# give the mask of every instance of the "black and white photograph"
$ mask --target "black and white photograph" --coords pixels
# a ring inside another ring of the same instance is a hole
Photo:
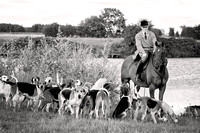
[[[200,13],[199,9],[200,1],[196,0],[75,0],[0,0],[0,133],[98,133],[200,133],[200,89]]]

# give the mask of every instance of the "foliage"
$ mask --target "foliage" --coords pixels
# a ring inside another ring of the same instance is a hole
[[[58,40],[54,38],[46,38],[40,40],[39,45],[32,41],[26,38],[28,42],[22,44],[20,50],[16,47],[15,43],[9,43],[10,48],[6,49],[5,51],[9,51],[7,58],[9,61],[13,61],[3,65],[4,66],[9,66],[9,68],[1,68],[4,69],[8,69],[8,73],[3,73],[7,75],[16,67],[20,66],[20,70],[17,75],[20,81],[25,81],[30,80],[32,76],[37,74],[42,80],[45,76],[49,76],[56,77],[56,72],[60,72],[65,80],[69,78],[74,79],[80,78],[83,82],[88,81],[93,83],[101,77],[106,77],[110,81],[114,81],[116,78],[116,74],[114,74],[115,69],[111,69],[112,65],[108,65],[108,62],[106,56],[96,59],[96,55],[93,51],[93,47],[90,45],[82,44],[62,39]],[[17,57],[16,54],[10,53],[17,53]]]
[[[169,39],[165,38],[158,38],[158,41],[160,41],[164,42],[167,51],[168,57],[174,58],[185,57],[199,57],[200,53],[200,43],[199,43],[192,39],[183,39],[167,38]]]
[[[124,37],[124,41],[128,46],[133,47],[135,44],[135,35],[140,31],[141,31],[140,27],[137,25],[128,25],[125,30],[123,35]]]
[[[175,36],[174,29],[175,28],[170,28],[169,31],[169,36],[174,37]]]
[[[0,32],[25,32],[25,28],[22,26],[15,24],[11,24],[1,23],[0,26]]]
[[[105,8],[101,11],[101,15],[99,16],[101,20],[102,20],[107,32],[106,33],[107,36],[110,37],[116,37],[122,35],[125,27],[126,27],[125,22],[126,21],[124,17],[124,14],[119,10],[115,8]]]
[[[192,27],[181,26],[182,30],[181,35],[183,37],[187,37],[195,39],[200,39],[200,25],[196,25],[198,26]]]
[[[91,16],[90,18],[86,18],[85,20],[81,22],[79,26],[80,26],[80,27],[78,31],[79,34],[77,34],[82,36],[83,35],[87,37],[87,36],[90,37],[95,37],[100,38],[105,37],[106,32],[105,27],[102,22],[101,19],[96,16]]]
[[[44,25],[42,24],[34,24],[29,30],[29,32],[40,32],[41,33],[44,27]]]
[[[164,35],[163,34],[161,30],[156,28],[152,28],[151,30],[156,36],[157,37]]]
[[[175,34],[176,37],[180,37],[178,30]]]
[[[63,36],[68,37],[69,37],[73,36],[77,34],[76,31],[77,28],[75,26],[69,25],[64,25],[66,26],[61,26],[61,30],[63,34]]]
[[[56,23],[52,23],[54,24],[46,25],[44,27],[42,31],[44,35],[45,33],[45,37],[46,36],[56,37],[58,32],[58,26],[60,26]]]

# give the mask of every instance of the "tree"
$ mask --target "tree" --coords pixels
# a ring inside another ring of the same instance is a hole
[[[193,31],[194,35],[193,38],[196,39],[200,39],[200,23],[199,25],[194,27],[194,33]]]
[[[52,23],[54,24],[46,25],[44,27],[42,31],[44,35],[45,33],[45,37],[46,36],[56,37],[58,32],[58,26],[60,26],[56,23]]]
[[[106,32],[105,27],[101,20],[101,19],[96,16],[91,16],[90,18],[86,18],[85,20],[81,22],[79,26],[83,28],[78,28],[82,30],[80,31],[79,29],[79,33],[82,32],[83,32],[82,34],[86,35],[84,36],[97,37],[105,37]]]
[[[175,36],[174,29],[175,28],[170,28],[169,31],[169,36],[174,37]]]
[[[152,28],[151,31],[157,36],[155,37],[162,36],[163,35],[162,31],[160,29]]]
[[[42,32],[44,25],[40,24],[35,24],[31,27],[30,31],[31,29],[31,32]]]
[[[101,11],[101,15],[99,17],[104,25],[107,32],[106,35],[109,37],[114,37],[122,35],[125,27],[126,27],[125,25],[125,21],[126,21],[124,17],[124,15],[120,10],[113,8],[105,8],[105,9]]]
[[[126,46],[125,50],[126,49],[125,51],[127,51],[131,53],[132,53],[136,50],[135,41],[135,35],[141,30],[139,26],[137,25],[128,25],[125,29],[123,34],[124,40],[124,41],[126,45],[125,48]]]
[[[75,26],[69,25],[64,25],[66,26],[61,26],[61,30],[63,33],[63,35],[69,37],[69,36],[73,36],[77,34],[76,31],[77,28]]]
[[[198,32],[198,29],[198,28],[195,30],[195,27],[191,27],[181,26],[182,30],[181,35],[183,37],[196,38],[195,36],[199,33],[196,33]],[[194,32],[196,31],[197,31],[197,32]]]
[[[179,37],[180,36],[178,30],[175,35],[177,37]]]
[[[0,24],[0,32],[25,32],[25,28],[22,26],[15,24],[9,24],[4,23]]]

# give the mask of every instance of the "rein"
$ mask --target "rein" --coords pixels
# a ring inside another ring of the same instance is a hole
[[[163,77],[165,73],[165,70],[167,63],[164,59],[162,60],[160,59],[154,60],[154,53],[152,59],[152,64],[154,68],[154,71],[159,75],[161,79],[161,84],[163,81]],[[159,65],[157,69],[155,66],[155,61],[159,61],[162,62],[161,65]]]

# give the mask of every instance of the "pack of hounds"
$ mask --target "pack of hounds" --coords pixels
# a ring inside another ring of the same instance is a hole
[[[178,121],[177,117],[172,109],[172,107],[165,102],[150,98],[151,97],[142,97],[137,94],[139,93],[131,93],[129,86],[125,85],[117,85],[113,83],[108,82],[106,78],[101,78],[93,84],[89,82],[85,82],[84,84],[79,80],[68,80],[64,83],[54,83],[51,77],[46,78],[42,84],[39,77],[33,77],[30,83],[24,82],[18,82],[17,78],[13,74],[10,79],[7,75],[2,75],[0,78],[0,96],[3,97],[3,101],[5,101],[5,106],[13,108],[14,111],[17,111],[23,103],[27,103],[27,107],[34,111],[43,111],[50,112],[50,107],[55,112],[61,115],[68,113],[75,116],[75,118],[85,117],[90,118],[100,118],[109,120],[110,119],[123,119],[127,117],[127,112],[132,112],[134,117],[133,119],[136,121],[145,121],[149,113],[154,123],[157,123],[157,120],[167,121],[176,123]],[[120,97],[118,102],[116,105],[112,105],[110,94],[111,91],[116,89],[120,88],[124,90]],[[16,80],[15,82],[11,82],[11,78]],[[114,111],[110,110],[114,107]]]

